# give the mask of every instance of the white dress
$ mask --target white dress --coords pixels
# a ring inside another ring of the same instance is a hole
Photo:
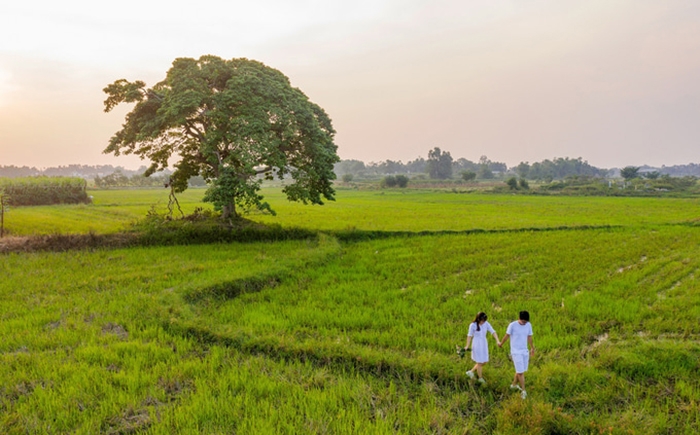
[[[473,321],[470,325],[468,335],[469,336],[473,337],[471,345],[472,350],[471,357],[474,362],[479,363],[485,363],[489,361],[489,355],[487,339],[487,333],[492,334],[496,332],[487,320],[481,325],[479,325],[480,330],[477,331],[477,323]]]

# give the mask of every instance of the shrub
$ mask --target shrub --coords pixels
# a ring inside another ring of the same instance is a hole
[[[475,180],[477,176],[476,172],[470,171],[464,171],[462,172],[461,173],[461,178],[465,181],[473,181]]]
[[[516,190],[518,187],[518,181],[516,177],[514,175],[506,180],[506,184],[510,187],[511,190]]]
[[[353,174],[349,173],[347,173],[342,176],[342,180],[344,183],[348,183],[352,181],[353,179]]]
[[[396,179],[396,184],[401,188],[406,188],[408,184],[409,180],[409,178],[407,176],[403,175],[398,175],[394,178]]]
[[[390,187],[388,188],[394,187],[397,185],[397,181],[395,176],[390,175],[385,177],[380,181],[380,187],[384,188],[386,187]]]
[[[136,236],[136,244],[144,246],[171,245],[185,245],[230,242],[251,242],[314,239],[318,236],[315,231],[298,228],[284,228],[278,225],[264,225],[240,218],[229,223],[221,220],[220,214],[209,210],[196,209],[192,214],[179,219],[173,219],[168,216],[159,214],[152,210],[145,218],[134,224],[132,229]]]

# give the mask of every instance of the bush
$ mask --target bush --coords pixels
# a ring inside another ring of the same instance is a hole
[[[296,228],[284,228],[279,225],[264,225],[240,218],[229,223],[221,220],[220,214],[209,210],[196,209],[193,214],[177,219],[173,219],[166,215],[159,214],[152,210],[144,219],[137,222],[132,226],[132,231],[135,235],[135,244],[143,246],[178,245],[185,245],[230,242],[252,242],[294,240],[314,239],[318,237],[317,233],[311,230]]]
[[[389,187],[389,188],[394,187],[397,185],[397,180],[395,176],[390,175],[385,177],[380,181],[380,187],[384,188]]]
[[[518,181],[516,177],[514,175],[506,180],[506,184],[510,187],[511,190],[516,190],[518,187]]]
[[[342,176],[342,180],[344,183],[348,183],[352,181],[353,179],[353,174],[349,173],[347,173]]]
[[[529,189],[529,184],[527,180],[523,178],[520,178],[519,182],[520,188],[525,189]]]
[[[464,171],[462,172],[461,173],[461,178],[465,181],[470,182],[468,181],[473,181],[475,180],[477,176],[476,172],[470,171]]]
[[[410,179],[406,176],[404,175],[398,175],[395,177],[398,187],[402,188],[406,188],[408,184],[409,180]]]

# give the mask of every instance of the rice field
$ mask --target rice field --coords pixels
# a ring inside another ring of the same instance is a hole
[[[288,201],[279,189],[267,188],[262,193],[278,215],[274,216],[252,213],[244,217],[263,223],[325,231],[389,231],[410,232],[433,231],[503,230],[591,226],[637,226],[681,223],[697,220],[700,215],[700,200],[696,198],[668,198],[537,196],[497,195],[478,193],[458,193],[442,190],[410,190],[398,189],[382,191],[341,189],[337,193],[337,201],[328,201],[322,206],[309,206]],[[11,235],[23,236],[44,234],[111,233],[122,231],[152,210],[165,215],[168,211],[169,189],[133,189],[129,190],[91,190],[92,204],[21,207],[14,208],[6,215],[5,228]],[[212,209],[211,204],[201,202],[205,189],[190,189],[177,197],[183,212],[189,214],[197,208]]]
[[[699,209],[696,199],[527,197],[421,191],[339,191],[338,201],[319,208],[286,203],[276,190],[265,192],[279,216],[251,215],[252,220],[320,230],[316,239],[270,243],[242,243],[3,255],[0,270],[0,433],[143,434],[198,433],[429,434],[511,433],[636,434],[696,433],[700,431],[700,291],[695,279],[700,267],[700,228],[694,224]],[[506,352],[490,341],[492,361],[484,367],[487,386],[476,385],[463,374],[472,364],[456,355],[455,345],[464,343],[468,325],[478,311],[485,311],[500,337],[520,310],[530,310],[537,351],[526,374],[528,397],[525,401],[508,389],[514,373]],[[38,211],[16,208],[10,215],[13,235],[82,232],[100,215],[104,225],[88,231],[116,231],[149,211],[159,191],[94,191],[94,205],[78,207],[85,215],[67,220],[64,206],[43,209],[45,227],[18,218]],[[342,236],[353,230],[384,232],[385,236],[361,241]],[[192,190],[180,203],[191,209],[201,206]]]

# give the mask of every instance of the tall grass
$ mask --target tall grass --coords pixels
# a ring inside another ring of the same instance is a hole
[[[0,178],[0,190],[7,199],[6,203],[16,206],[50,205],[61,204],[78,204],[89,203],[90,200],[86,190],[87,184],[84,179],[77,177],[43,177],[9,178]]]

